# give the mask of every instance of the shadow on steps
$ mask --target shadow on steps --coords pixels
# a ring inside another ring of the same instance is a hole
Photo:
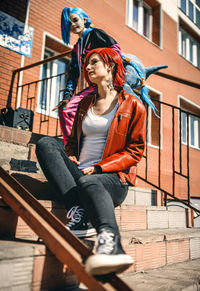
[[[57,201],[59,202],[58,198],[56,197],[56,193],[55,193],[50,185],[47,180],[46,181],[44,177],[37,177],[37,175],[36,174],[34,178],[33,175],[33,174],[12,173],[12,176],[28,190],[36,199],[41,200],[48,200]]]

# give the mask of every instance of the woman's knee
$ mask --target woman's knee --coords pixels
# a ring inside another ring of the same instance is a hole
[[[54,138],[46,136],[47,137],[42,137],[36,144],[36,153],[46,151],[48,148],[48,150],[55,147],[56,143],[56,140]]]
[[[78,186],[82,188],[86,187],[90,185],[97,185],[99,182],[96,176],[92,175],[86,175],[82,176],[78,179],[77,184]]]

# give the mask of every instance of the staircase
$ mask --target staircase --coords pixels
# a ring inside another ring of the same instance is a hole
[[[162,194],[158,191],[136,187],[129,187],[129,191],[126,199],[121,206],[116,208],[115,213],[122,237],[122,244],[127,253],[131,255],[136,263],[121,276],[128,283],[132,290],[137,290],[137,280],[132,280],[139,274],[161,270],[157,268],[168,268],[177,264],[185,262],[196,262],[200,257],[200,228],[192,228],[192,213],[190,209],[173,206],[167,207],[163,206],[163,199]],[[36,233],[0,198],[0,290],[79,290],[79,281],[68,268],[55,257]],[[65,224],[67,223],[66,215],[66,211],[62,205],[56,199],[55,194],[49,186],[37,162],[35,154],[35,143],[41,136],[32,133],[3,126],[0,126],[0,165],[33,194],[48,211],[54,215]],[[92,250],[94,239],[89,239],[82,241]]]

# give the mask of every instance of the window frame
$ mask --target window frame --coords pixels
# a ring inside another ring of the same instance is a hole
[[[127,0],[127,7],[126,20],[126,24],[132,29],[142,36],[150,41],[152,41],[152,7],[151,7],[145,2],[141,0]],[[133,1],[137,1],[138,3],[138,22],[137,29],[134,27],[133,22]],[[149,16],[148,23],[148,27],[147,27],[149,31],[147,36],[146,37],[144,33],[143,35],[144,27],[144,23],[143,19],[144,13],[144,8],[146,8],[148,12],[148,18]]]
[[[200,14],[200,7],[197,5],[196,0],[185,0],[186,2],[186,11],[183,10],[181,6],[181,0],[178,1],[178,6],[179,8],[187,17],[191,21],[200,29],[200,26],[198,26],[198,20],[196,11],[198,10]],[[190,15],[189,11],[190,13],[190,2],[193,6],[193,12],[192,10],[193,18],[192,20],[190,16]]]
[[[46,91],[47,93],[46,104],[46,108],[42,108],[41,96],[42,82],[43,81],[39,82],[38,91],[38,96],[37,101],[38,99],[36,111],[37,113],[52,117],[58,119],[60,119],[59,118],[57,110],[56,111],[52,111],[52,110],[57,104],[55,106],[55,98],[52,98],[52,96],[56,96],[57,80],[58,77],[53,77],[47,81],[47,87]],[[56,76],[58,71],[58,64],[55,62],[59,60],[55,60],[47,63],[47,77],[54,76]],[[49,57],[53,56],[58,53],[57,52],[44,45],[43,46],[43,50],[42,59],[45,59],[45,54],[49,54],[48,58]],[[40,80],[43,79],[43,65],[41,65],[40,72]],[[70,58],[66,57],[62,58],[67,60],[66,61],[70,62],[71,60]],[[51,94],[50,91],[50,86],[51,88]],[[44,40],[46,36],[45,34],[44,38]],[[52,66],[52,69],[49,67]],[[52,80],[52,83],[49,81]],[[51,73],[52,70],[52,75]]]
[[[200,118],[199,118],[195,116],[191,113],[189,116],[189,147],[199,150],[200,150],[199,138],[200,126]],[[183,134],[183,130],[181,128],[181,142],[182,144],[187,146],[187,116],[186,119],[186,126],[185,133],[186,141],[183,141],[182,138]],[[194,121],[194,144],[192,144],[191,126],[191,119],[195,120]],[[181,114],[184,113],[182,110]],[[192,117],[193,116],[195,117]]]
[[[38,111],[39,109],[42,114],[47,114],[45,113],[50,111],[49,101],[48,103],[49,98],[47,96],[46,100],[47,104],[45,104],[45,109],[43,108],[42,99],[41,101],[42,85],[43,87],[45,83],[41,81],[39,85],[38,96]],[[54,64],[51,63],[48,63],[46,64],[47,68],[46,73],[46,77],[49,78],[50,76],[51,70],[50,66]],[[54,55],[49,51],[47,51],[45,50],[44,54],[44,58],[45,60],[45,55],[48,55],[48,58]],[[47,80],[46,85],[47,83],[46,88],[47,95],[49,94],[50,88],[50,81],[49,83]],[[41,66],[42,73],[41,71],[41,76],[40,80],[43,79],[43,73],[44,65]]]
[[[182,107],[182,110],[180,111],[181,117],[181,127],[182,125],[182,115],[184,112],[189,112],[189,120],[188,124],[189,128],[189,147],[198,150],[200,150],[200,117],[196,117],[198,116],[190,110],[186,110],[188,109]],[[199,106],[191,101],[182,96],[178,96],[179,100],[179,107],[181,110],[181,100],[182,100],[189,105],[200,110],[200,106]],[[180,130],[180,122],[179,125],[179,132],[181,129],[181,144],[187,146],[187,114],[186,116],[186,120],[185,137],[186,141],[183,141],[183,131],[182,127]],[[191,121],[193,115],[193,119],[195,119],[194,138],[194,144],[195,145],[191,144]]]
[[[154,114],[152,109],[149,105],[148,107],[148,118],[147,137],[148,143],[146,144],[150,147],[154,148],[159,149],[159,145],[152,144],[152,115]],[[160,105],[160,138],[161,136],[160,143],[160,149],[163,149],[163,125],[162,112],[163,108],[161,103]],[[150,91],[154,94],[158,96],[158,101],[162,101],[162,96],[163,96],[162,92],[159,91],[155,89],[150,86],[147,86],[149,91]],[[153,99],[152,101],[154,102]]]
[[[199,53],[200,55],[200,43],[193,37],[179,24],[179,28],[178,33],[179,31],[178,44],[178,50],[179,54],[193,65],[198,68],[200,69],[200,58]],[[185,52],[183,52],[183,38],[185,41]],[[192,52],[193,58],[191,61],[191,49],[190,45],[192,44]],[[199,57],[199,59],[198,60],[198,55]]]

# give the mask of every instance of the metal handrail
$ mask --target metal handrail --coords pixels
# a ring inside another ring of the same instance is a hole
[[[65,75],[69,75],[67,74],[69,73],[65,72],[63,73],[62,73],[48,77],[42,79],[38,79],[38,80],[26,83],[23,84],[18,86],[18,88],[32,85],[33,84],[34,84],[45,81],[50,80],[54,78],[59,77]]]
[[[172,198],[176,201],[181,203],[200,214],[200,210],[191,205],[190,200],[191,195],[190,190],[190,166],[189,168],[190,162],[189,151],[190,147],[189,142],[189,115],[199,118],[199,116],[175,106],[159,100],[156,100],[155,97],[152,97],[152,100],[156,101],[159,105],[159,111],[161,114],[161,105],[166,106],[172,110],[172,174],[173,178],[172,183],[172,194],[161,186],[161,134],[160,130],[161,126],[161,117],[159,120],[159,134],[158,157],[158,185],[150,181],[148,177],[148,145],[146,146],[145,153],[143,156],[145,159],[145,178],[140,175],[137,175],[138,178],[143,181],[160,191],[164,193],[164,195]],[[182,112],[186,113],[187,117],[187,142],[185,146],[187,147],[187,175],[183,174],[182,169],[182,139],[181,116]],[[188,203],[183,200],[176,197],[175,194],[175,175],[179,175],[187,180],[187,199]],[[175,126],[174,128],[175,120],[175,110],[179,110],[179,167],[179,171],[175,169]],[[148,128],[148,109],[147,111],[147,130]],[[134,90],[136,94],[140,95],[139,91]],[[148,140],[147,137],[148,134],[146,132],[146,140]]]
[[[157,102],[159,102],[159,104],[162,104],[175,109],[180,110],[180,111],[185,113],[188,114],[192,115],[198,118],[199,118],[199,115],[195,114],[191,112],[187,112],[189,111],[183,109],[179,107],[165,102],[158,100],[156,100],[154,96],[151,96],[151,99]]]
[[[47,58],[45,58],[45,59],[31,64],[23,67],[21,67],[17,69],[13,70],[13,74],[14,72],[15,74],[22,71],[32,68],[36,66],[42,65],[52,61],[58,59],[62,58],[68,55],[71,55],[71,51],[70,51],[60,54]]]
[[[178,198],[174,196],[170,193],[166,191],[160,187],[156,186],[155,184],[150,182],[151,181],[148,181],[141,176],[139,175],[137,175],[138,178],[150,185],[154,188],[155,188],[160,191],[164,193],[165,195],[169,196],[175,200],[176,201],[181,203],[190,208],[196,212],[198,212],[200,215],[200,210],[196,208],[190,204],[186,203],[185,201]]]
[[[155,75],[156,75],[172,80],[176,82],[181,83],[188,86],[200,89],[200,84],[184,79],[179,77],[164,73],[160,72],[156,72]]]

